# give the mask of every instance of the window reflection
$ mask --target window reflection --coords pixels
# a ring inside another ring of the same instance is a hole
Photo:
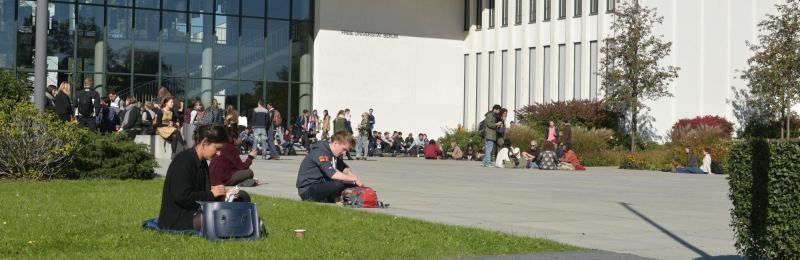
[[[289,22],[278,20],[268,20],[267,25],[267,54],[266,77],[268,81],[288,81],[289,77],[289,66],[290,60],[289,53],[290,37]]]

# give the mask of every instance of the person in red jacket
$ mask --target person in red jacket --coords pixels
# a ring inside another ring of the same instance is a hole
[[[241,160],[238,147],[241,141],[235,129],[231,128],[228,131],[231,142],[225,144],[219,155],[212,160],[210,166],[210,177],[212,185],[240,186],[247,187],[259,186],[260,182],[256,179],[253,179],[254,173],[249,168],[253,160],[257,155],[257,151],[254,147],[249,153],[247,159]]]
[[[442,155],[442,150],[437,145],[435,140],[430,140],[428,144],[424,149],[424,155],[426,159],[430,159],[434,160],[438,158],[438,157]]]

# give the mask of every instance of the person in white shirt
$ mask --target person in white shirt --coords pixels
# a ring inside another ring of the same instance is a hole
[[[710,155],[711,149],[707,147],[703,149],[704,158],[703,156],[703,158],[701,168],[703,172],[707,174],[711,175],[715,174],[711,171],[711,167],[712,159]]]
[[[516,164],[515,158],[519,158],[520,152],[519,148],[515,147],[511,144],[510,140],[505,140],[505,143],[503,144],[503,148],[498,151],[496,158],[495,166],[499,168],[504,168],[505,164],[503,163],[506,161],[510,161]]]

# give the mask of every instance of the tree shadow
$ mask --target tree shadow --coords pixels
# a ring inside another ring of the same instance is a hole
[[[694,252],[700,256],[700,257],[694,259],[703,259],[726,260],[730,260],[747,259],[746,257],[735,255],[711,256],[711,255],[699,248],[693,245],[667,229],[654,221],[642,213],[630,206],[630,204],[622,202],[619,202],[619,204],[632,213],[640,218],[660,231],[683,246]]]

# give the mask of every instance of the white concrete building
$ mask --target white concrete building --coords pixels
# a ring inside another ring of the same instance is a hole
[[[355,125],[358,114],[370,108],[375,108],[376,129],[383,131],[424,132],[433,137],[442,135],[442,129],[460,124],[473,128],[493,103],[517,109],[531,103],[561,100],[602,98],[600,81],[594,72],[598,69],[600,44],[608,34],[614,6],[624,0],[321,0],[316,2],[313,82],[313,107],[334,111],[346,107],[353,109]],[[677,119],[702,115],[719,115],[735,121],[726,100],[733,97],[731,86],[744,87],[746,83],[738,78],[750,54],[745,42],[754,40],[758,33],[756,24],[774,9],[774,4],[782,0],[640,0],[641,4],[657,8],[665,23],[654,30],[673,45],[672,54],[663,63],[680,67],[679,77],[670,87],[673,97],[650,103],[656,134],[663,135]]]

